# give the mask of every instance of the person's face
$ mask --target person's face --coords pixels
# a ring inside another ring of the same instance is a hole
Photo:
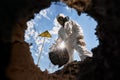
[[[57,18],[57,20],[62,26],[64,23],[64,18],[61,16]]]

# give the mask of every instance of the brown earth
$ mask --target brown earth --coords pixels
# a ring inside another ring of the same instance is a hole
[[[118,0],[61,0],[63,1],[70,7],[71,7],[75,8],[78,12],[78,14],[82,13],[86,13],[90,16],[94,18],[98,23],[96,27],[96,34],[98,38],[99,42],[99,44],[96,48],[92,49],[93,54],[93,58],[87,58],[85,61],[81,62],[77,62],[75,61],[71,63],[66,66],[61,70],[57,71],[54,73],[50,74],[46,71],[43,72],[34,64],[33,59],[30,52],[29,45],[24,40],[24,33],[27,27],[26,22],[31,19],[34,18],[34,13],[38,13],[41,10],[47,8],[51,5],[51,2],[58,1],[60,0],[11,0],[7,1],[5,0],[1,0],[0,3],[0,48],[1,52],[0,61],[1,66],[0,67],[0,80],[119,80],[120,56],[120,50],[119,46],[120,42],[120,31],[119,33],[120,25],[120,5],[119,7],[120,1]]]

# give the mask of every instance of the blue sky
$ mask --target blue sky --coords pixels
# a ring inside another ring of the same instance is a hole
[[[34,19],[32,19],[26,23],[28,27],[25,33],[25,41],[30,44],[31,43],[33,44],[30,46],[30,50],[35,63],[36,64],[38,60],[38,55],[40,54],[42,43],[43,45],[43,37],[37,36],[41,33],[47,30],[49,31],[52,36],[52,38],[46,38],[45,40],[45,44],[43,49],[41,55],[40,59],[39,64],[40,69],[43,71],[46,69],[51,73],[59,69],[60,68],[56,68],[58,67],[53,65],[52,64],[49,59],[48,52],[49,54],[49,47],[55,42],[53,41],[57,39],[57,31],[59,30],[60,26],[58,26],[58,24],[56,20],[56,16],[60,13],[66,14],[64,15],[71,17],[69,18],[79,23],[82,28],[84,33],[85,40],[87,45],[87,49],[91,51],[91,49],[97,46],[98,45],[98,41],[96,36],[94,35],[95,31],[95,28],[97,24],[96,21],[89,16],[87,14],[83,13],[79,16],[76,11],[72,8],[70,8],[63,3],[59,3],[61,2],[57,3],[52,3],[52,5],[50,7],[40,11],[39,13],[33,15],[35,16]],[[79,61],[80,59],[76,51],[74,55],[74,60],[78,60]]]

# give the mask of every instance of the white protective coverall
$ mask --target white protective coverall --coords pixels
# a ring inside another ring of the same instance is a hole
[[[83,31],[79,24],[77,22],[70,20],[66,22],[65,23],[63,28],[62,25],[58,32],[58,38],[56,42],[57,43],[61,43],[63,40],[65,44],[65,46],[69,54],[69,59],[68,63],[72,62],[73,61],[73,57],[74,49],[79,53],[79,56],[82,62],[88,55],[90,58],[92,53],[87,50],[86,48],[86,44],[85,44]]]

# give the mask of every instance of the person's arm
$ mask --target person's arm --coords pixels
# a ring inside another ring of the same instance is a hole
[[[56,44],[63,42],[62,41],[62,40],[60,36],[59,35],[56,41],[55,40]]]
[[[56,41],[55,39],[55,44],[54,42],[50,48],[49,48],[51,51],[56,49],[58,45],[62,42],[62,40],[59,36]]]
[[[67,21],[69,22],[66,22],[64,27],[65,31],[67,34],[67,35],[71,35],[72,33],[72,28],[73,26],[71,21]]]
[[[62,34],[63,32],[61,28],[60,28],[58,32],[58,37],[56,41],[54,42],[57,44],[61,43],[63,40],[62,39],[63,35]]]
[[[59,29],[58,33],[58,37],[49,49],[51,50],[49,51],[52,51],[56,49],[58,45],[62,42],[62,39],[61,39],[59,31],[60,31]]]
[[[79,36],[80,35],[84,37],[83,31],[82,27],[77,23],[78,22],[72,21],[72,26],[73,24],[72,31],[73,33],[77,35],[75,36]]]

